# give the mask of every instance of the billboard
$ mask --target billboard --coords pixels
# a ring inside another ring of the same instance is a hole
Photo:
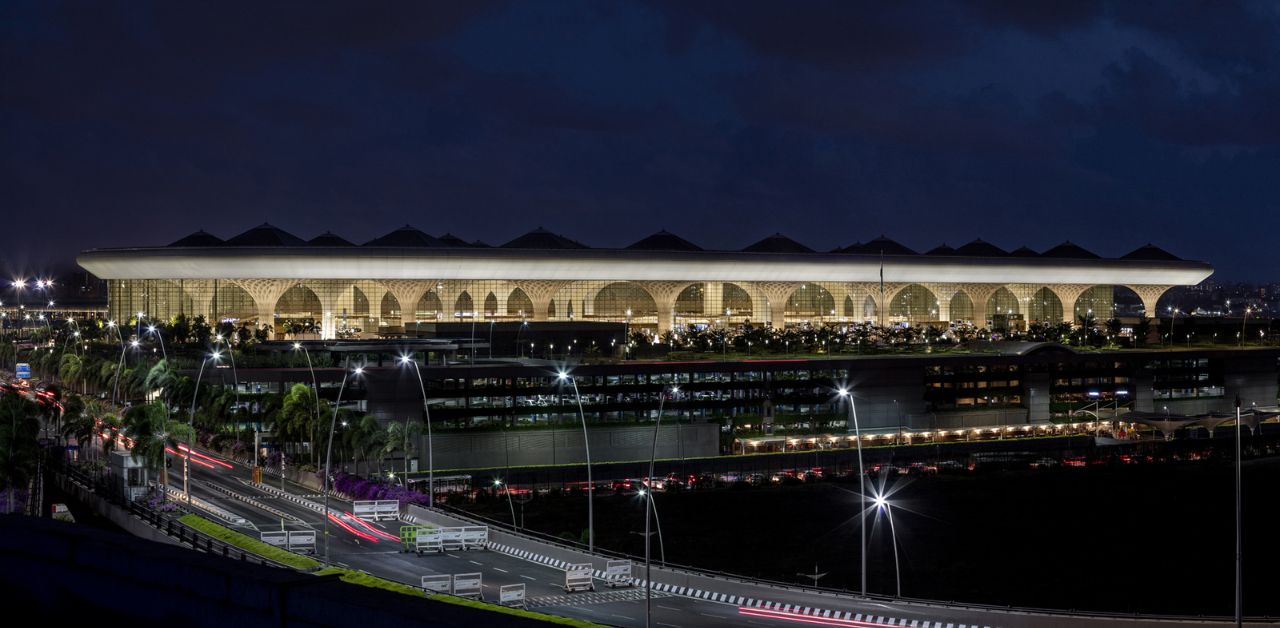
[[[31,379],[31,372],[29,363],[17,363],[15,369],[16,376],[20,379]]]

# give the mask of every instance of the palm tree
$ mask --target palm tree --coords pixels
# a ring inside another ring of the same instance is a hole
[[[84,364],[82,358],[73,353],[64,353],[61,358],[58,372],[58,376],[61,381],[67,384],[73,384],[79,380],[81,375]]]
[[[5,393],[0,399],[0,471],[3,475],[5,485],[9,493],[9,512],[13,510],[14,491],[18,488],[27,486],[34,472],[39,451],[37,440],[40,428],[39,409],[34,403],[15,393]]]
[[[157,471],[158,482],[163,485],[166,479],[164,471],[166,447],[175,446],[180,442],[190,443],[194,434],[186,422],[170,420],[167,406],[157,400],[131,409],[124,414],[124,433],[134,442],[130,453],[133,459],[142,461],[145,468]]]
[[[384,455],[389,454],[398,449],[404,449],[404,471],[406,479],[409,472],[408,464],[409,459],[416,451],[418,438],[422,431],[422,424],[408,419],[404,424],[393,421],[388,423],[385,429],[383,451]]]

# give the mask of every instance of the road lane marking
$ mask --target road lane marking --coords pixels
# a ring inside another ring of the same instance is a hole
[[[482,566],[482,563],[472,560],[468,560],[470,563],[478,566]]]
[[[536,581],[536,578],[523,574],[520,575],[520,576],[531,581]]]
[[[631,617],[623,615],[611,613],[610,616],[627,620],[633,619]]]
[[[672,607],[666,606],[660,604],[655,606],[662,609],[678,612],[681,612],[681,609],[676,608]]]
[[[503,573],[509,573],[507,570],[500,568],[495,567],[494,570]]]
[[[656,625],[661,626],[665,626],[671,628],[680,628],[680,626],[678,625],[660,622],[654,622]]]

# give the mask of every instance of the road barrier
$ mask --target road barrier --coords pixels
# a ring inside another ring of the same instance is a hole
[[[568,593],[579,591],[594,591],[594,586],[591,563],[569,564],[565,570],[565,579],[564,590]]]
[[[375,500],[373,501],[353,501],[353,514],[358,518],[375,520],[388,519],[398,519],[399,515],[399,500]]]
[[[465,543],[463,537],[463,527],[445,527],[440,529],[442,548],[448,551],[456,551],[465,549]]]
[[[489,530],[488,526],[469,526],[461,528],[464,549],[484,549],[488,543]]]
[[[608,586],[612,588],[621,587],[629,587],[633,585],[632,574],[632,562],[629,560],[608,560],[606,566],[604,578]]]
[[[261,542],[277,547],[288,548],[289,533],[285,531],[263,531],[259,533]]]
[[[313,530],[303,530],[301,531],[292,531],[288,532],[288,545],[287,550],[295,552],[302,551],[313,554],[315,553],[317,533]]]
[[[421,581],[421,587],[425,590],[431,592],[449,594],[453,593],[453,576],[449,574],[440,574],[438,575],[430,575],[422,576]]]
[[[415,542],[414,551],[420,554],[427,552],[435,553],[439,553],[444,551],[442,540],[443,535],[440,529],[425,529],[418,532]]]
[[[453,577],[453,595],[461,597],[469,597],[477,599],[482,599],[482,574],[478,572],[477,573],[455,574]]]
[[[499,588],[499,603],[504,606],[520,607],[523,608],[526,604],[526,585],[522,583],[521,584],[503,585]]]

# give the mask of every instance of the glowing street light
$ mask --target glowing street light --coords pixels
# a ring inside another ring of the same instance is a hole
[[[320,407],[318,393],[318,385],[313,367],[306,347],[299,342],[293,343],[293,351],[301,350],[306,358],[307,363],[310,374],[313,381],[313,391],[315,398],[315,423],[317,426],[320,419]],[[315,437],[315,432],[313,428],[311,441],[314,443]]]
[[[575,379],[569,376],[567,372],[562,370],[557,373],[557,380],[562,383],[567,381],[572,384],[582,425],[584,437],[584,445],[586,456],[586,464],[588,479],[588,552],[594,554],[594,529],[593,500],[595,487],[592,475],[589,439],[581,398]]]
[[[329,495],[331,490],[330,481],[332,474],[330,465],[333,439],[338,410],[340,406],[342,397],[349,375],[361,376],[365,370],[361,367],[357,367],[348,373],[344,365],[344,375],[333,410],[327,445],[324,472],[324,480],[322,485],[324,522],[325,556],[325,562],[329,562],[329,526],[330,512],[328,507]],[[347,423],[344,419],[342,426],[346,427]]]
[[[427,394],[418,363],[406,355],[400,357],[401,365],[412,364],[418,379],[423,400],[428,442],[428,508],[434,508],[434,479],[433,446],[430,413]],[[408,430],[408,418],[406,418],[405,428],[406,448],[406,477],[408,472],[407,446]]]
[[[215,350],[202,361],[193,392],[193,396],[189,418],[189,428],[194,435],[194,417],[200,384],[205,367],[210,361],[217,362],[221,356],[220,352]],[[193,443],[188,445],[186,454],[183,458],[183,489],[187,499],[188,508],[191,508],[191,493],[189,487],[189,460],[191,456],[191,450]]]
[[[857,417],[854,396],[847,388],[841,387],[838,391],[839,396],[848,398],[850,415],[854,428],[858,462],[859,489],[860,501],[861,567],[861,591],[863,596],[867,594],[866,559],[866,512],[867,508],[865,470],[863,460],[860,430]]]
[[[896,596],[900,598],[902,594],[898,553],[898,544],[896,540],[896,530],[894,524],[892,513],[892,506],[883,495],[876,495],[874,503],[878,512],[882,510],[886,512],[891,532],[891,540],[893,545],[896,585]]]

